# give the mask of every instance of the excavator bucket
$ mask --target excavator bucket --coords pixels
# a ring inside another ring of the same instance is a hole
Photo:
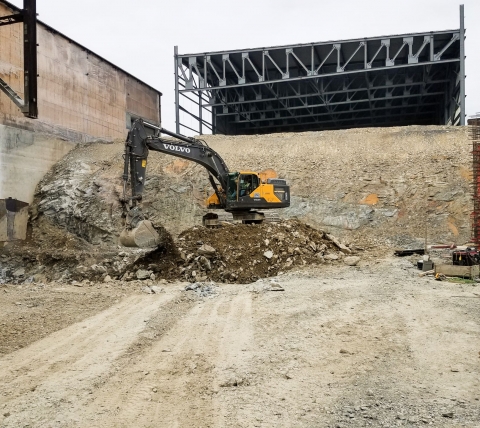
[[[143,220],[138,223],[137,227],[129,230],[125,228],[122,232],[120,236],[120,242],[122,246],[128,247],[149,248],[158,246],[161,242],[160,236],[155,230],[152,224],[149,220]]]

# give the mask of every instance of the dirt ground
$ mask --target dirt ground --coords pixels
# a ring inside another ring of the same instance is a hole
[[[480,289],[469,284],[456,284],[420,277],[410,261],[391,257],[381,260],[363,257],[359,266],[331,265],[304,268],[249,284],[216,284],[206,293],[185,290],[186,283],[166,283],[149,295],[141,282],[94,283],[80,287],[56,282],[45,285],[0,285],[0,427],[395,427],[399,426],[480,427]]]

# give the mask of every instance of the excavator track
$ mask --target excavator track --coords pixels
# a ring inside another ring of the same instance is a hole
[[[223,212],[221,213],[208,213],[203,217],[202,222],[203,226],[212,228],[219,227],[224,223],[236,224],[243,223],[247,223],[248,225],[248,220],[234,219],[232,213]],[[281,221],[280,216],[275,212],[269,212],[267,213],[262,213],[264,218],[260,221],[257,221],[257,224],[268,223],[276,223]]]

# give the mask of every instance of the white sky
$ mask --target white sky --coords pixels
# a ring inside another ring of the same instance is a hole
[[[37,0],[37,11],[42,21],[162,92],[162,127],[175,131],[173,56],[174,45],[178,45],[180,54],[324,41],[459,28],[459,2],[451,0],[405,0],[399,1],[377,0],[248,0],[237,1],[225,0],[171,0],[167,1],[143,0],[130,1],[124,0]],[[480,0],[462,0],[465,6],[467,95],[466,107],[468,116],[480,111]],[[17,6],[23,7],[23,0],[9,0]]]

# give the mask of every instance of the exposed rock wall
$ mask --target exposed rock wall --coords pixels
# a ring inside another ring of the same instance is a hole
[[[426,232],[430,240],[445,242],[464,242],[470,238],[470,215],[472,208],[470,188],[471,178],[471,150],[466,128],[439,126],[411,126],[409,127],[357,129],[349,130],[231,137],[209,136],[206,140],[221,153],[232,168],[245,168],[260,169],[272,167],[291,184],[292,203],[289,209],[281,211],[281,216],[295,216],[344,237],[351,236],[356,238],[373,237],[382,242],[398,245],[409,245],[424,239]]]
[[[291,185],[292,203],[291,208],[277,211],[284,218],[297,217],[345,239],[393,245],[419,245],[427,233],[430,241],[463,243],[470,238],[470,215],[472,207],[469,185],[471,181],[471,153],[466,128],[429,126],[406,127],[246,136],[205,136],[204,140],[222,155],[231,170],[248,169],[253,170],[274,169]],[[121,181],[123,142],[110,144],[94,144],[77,148],[56,165],[38,186],[32,225],[35,234],[41,233],[40,222],[58,225],[94,244],[115,243],[122,226],[118,198],[122,191]],[[203,200],[211,192],[206,172],[201,166],[171,156],[150,152],[143,208],[153,221],[162,225],[175,236],[185,229],[201,222],[204,213]]]

